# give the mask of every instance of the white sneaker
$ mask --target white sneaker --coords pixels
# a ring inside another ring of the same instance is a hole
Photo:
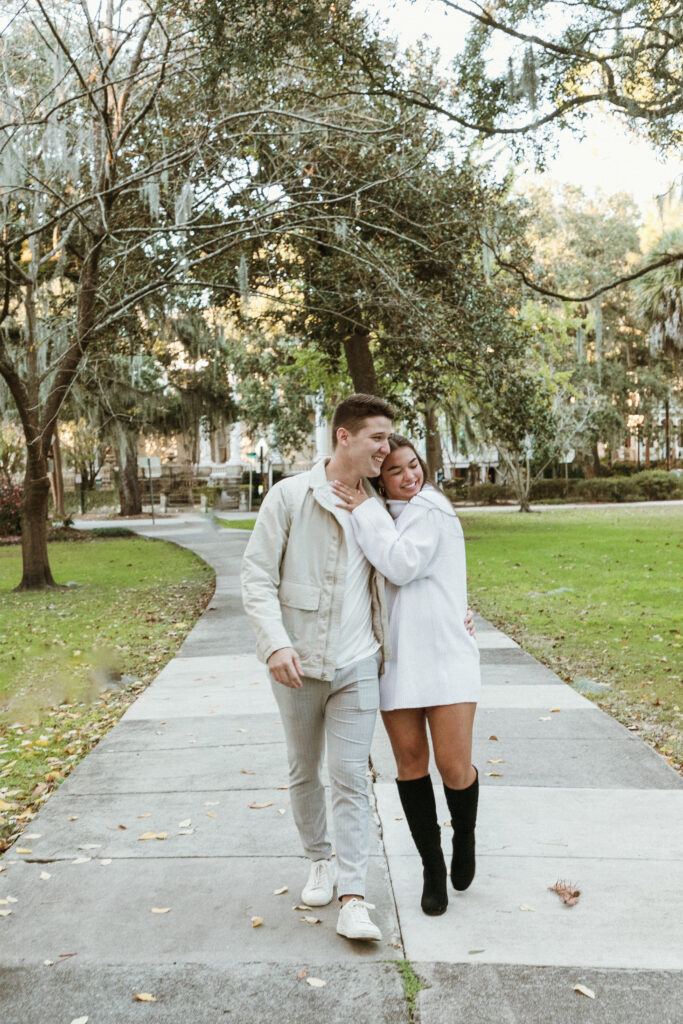
[[[374,905],[362,901],[354,897],[346,902],[342,907],[338,916],[337,933],[350,939],[371,940],[381,940],[382,936],[380,929],[370,920],[367,909],[375,909]]]
[[[336,866],[331,860],[320,860],[312,862],[308,879],[301,893],[302,902],[311,907],[323,906],[329,904],[333,897],[333,890],[337,880],[337,873]]]

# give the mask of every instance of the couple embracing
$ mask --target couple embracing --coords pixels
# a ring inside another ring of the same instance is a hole
[[[429,480],[428,469],[410,441],[392,433],[393,408],[379,397],[356,393],[340,403],[332,419],[333,455],[308,471],[275,484],[264,500],[242,563],[243,602],[256,633],[258,655],[267,665],[286,736],[291,804],[303,848],[312,864],[301,898],[309,907],[330,904],[336,884],[340,905],[337,933],[351,939],[380,940],[382,934],[369,915],[365,895],[369,845],[369,805],[366,774],[377,709],[381,712],[397,763],[397,784],[405,815],[423,864],[422,911],[433,916],[447,911],[447,876],[429,767],[428,727],[453,826],[451,881],[456,890],[466,890],[474,877],[478,776],[471,762],[472,728],[480,687],[479,658],[467,605],[463,531],[449,501]],[[320,773],[326,744],[336,847],[334,860],[326,820],[325,790]]]

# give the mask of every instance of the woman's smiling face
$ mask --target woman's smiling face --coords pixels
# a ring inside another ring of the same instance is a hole
[[[386,457],[381,470],[381,480],[385,490],[387,498],[394,500],[409,500],[420,491],[424,483],[424,475],[418,459],[414,451],[407,445],[394,450]]]

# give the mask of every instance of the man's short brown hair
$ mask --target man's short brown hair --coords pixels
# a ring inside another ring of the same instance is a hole
[[[337,443],[337,430],[341,427],[345,428],[352,434],[356,434],[362,427],[363,423],[368,417],[383,416],[391,420],[395,418],[395,411],[389,403],[376,396],[357,392],[342,401],[335,409],[332,420],[332,436],[333,448]]]

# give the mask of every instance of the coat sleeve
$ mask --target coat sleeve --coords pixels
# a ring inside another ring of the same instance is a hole
[[[391,583],[400,586],[427,575],[431,563],[439,545],[439,520],[431,510],[422,512],[399,534],[389,513],[376,500],[369,500],[358,506],[352,514],[352,522],[357,540],[366,557]]]
[[[284,491],[277,485],[268,492],[264,499],[242,561],[241,576],[243,605],[256,634],[258,655],[265,661],[278,649],[294,646],[283,623],[278,591],[280,584],[280,566],[288,540],[291,518]]]

